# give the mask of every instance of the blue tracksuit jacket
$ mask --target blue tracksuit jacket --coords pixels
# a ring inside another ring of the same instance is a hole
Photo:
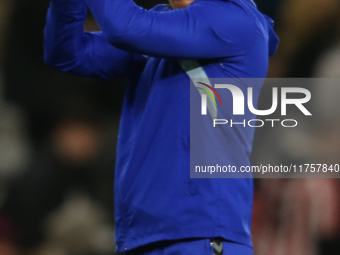
[[[268,63],[268,56],[276,51],[278,40],[272,28],[272,21],[259,12],[251,0],[195,0],[188,8],[173,10],[167,5],[159,5],[151,10],[146,10],[138,6],[131,0],[51,0],[45,32],[45,62],[63,71],[79,75],[111,79],[125,76],[129,81],[122,113],[119,136],[115,180],[115,210],[117,251],[123,251],[156,241],[198,237],[220,237],[246,245],[251,246],[250,228],[253,192],[253,184],[251,179],[190,179],[189,165],[190,111],[190,80],[188,75],[179,63],[179,60],[198,62],[206,75],[211,78],[230,78],[266,77]],[[242,130],[230,129],[230,134],[233,138],[228,159],[231,165],[239,166],[241,161],[248,166],[254,131],[251,127]],[[88,4],[102,31],[90,33],[83,32],[83,26]]]

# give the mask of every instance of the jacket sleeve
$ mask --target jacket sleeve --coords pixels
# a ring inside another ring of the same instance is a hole
[[[251,48],[256,34],[255,18],[247,8],[231,1],[215,0],[198,0],[194,2],[186,8],[167,11],[160,11],[146,10],[138,6],[131,0],[86,0],[88,5],[102,30],[104,35],[111,44],[122,49],[156,57],[187,59],[192,59],[217,58],[244,55]]]
[[[87,8],[85,0],[52,0],[48,12],[45,30],[44,51],[44,58],[46,63],[62,71],[84,76],[97,77],[105,79],[109,79],[127,74],[131,63],[136,56],[127,52],[116,48],[107,41],[101,32],[88,33],[84,32],[84,23],[87,12]]]

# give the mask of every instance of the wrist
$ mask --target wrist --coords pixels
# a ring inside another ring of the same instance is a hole
[[[87,9],[86,1],[84,0],[51,0],[51,7],[55,8],[54,9],[54,10],[59,11],[65,14],[66,13],[71,13],[75,14],[82,13],[86,13]]]

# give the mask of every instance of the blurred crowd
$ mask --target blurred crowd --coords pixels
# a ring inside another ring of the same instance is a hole
[[[125,81],[103,81],[70,76],[51,69],[43,63],[43,34],[46,12],[49,4],[49,0],[0,0],[0,255],[99,255],[114,254],[113,187],[116,141],[121,107],[125,88]],[[340,254],[340,182],[336,179],[256,179],[253,221],[253,238],[255,255],[325,255]],[[301,77],[318,78],[325,77],[340,78],[340,2],[336,0],[256,0],[259,9],[275,20],[281,43],[277,54],[271,58],[269,77]],[[340,149],[340,102],[336,97],[340,91],[336,86],[324,88],[316,82],[311,87],[318,111],[317,120],[327,125],[315,124],[301,132],[269,130],[262,129],[257,131],[252,158],[253,163],[270,163],[275,165],[316,161],[324,163],[339,163]],[[86,31],[94,31],[98,28],[90,13],[85,24]],[[154,0],[138,0],[137,4],[149,8],[160,2]]]

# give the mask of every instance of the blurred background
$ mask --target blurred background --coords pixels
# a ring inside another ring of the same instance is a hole
[[[107,82],[75,77],[52,70],[43,63],[43,31],[46,13],[49,4],[49,0],[0,0],[0,255],[99,255],[114,254],[113,187],[116,141],[121,107],[125,86],[125,81]],[[253,221],[253,236],[255,255],[325,255],[340,254],[340,181],[335,179],[256,179]],[[327,77],[340,78],[340,0],[256,0],[259,9],[275,20],[281,43],[277,54],[271,58],[269,77]],[[321,90],[319,85],[311,88],[319,109],[317,121],[322,122],[324,117],[331,112],[333,120],[325,125],[316,125],[302,133],[288,132],[279,134],[275,131],[261,130],[257,132],[252,159],[254,164],[258,162],[276,164],[305,162],[312,159],[325,163],[337,161],[340,156],[340,102],[333,98],[340,90],[336,88]],[[86,30],[93,31],[99,29],[90,14],[85,25]],[[138,4],[149,9],[160,2],[154,0],[138,0]]]

